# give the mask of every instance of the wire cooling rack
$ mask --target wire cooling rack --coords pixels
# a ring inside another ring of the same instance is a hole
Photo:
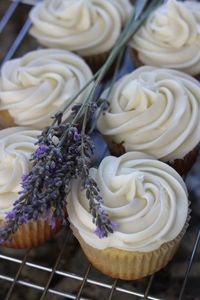
[[[176,265],[177,256],[168,267],[158,273],[141,280],[133,282],[129,282],[112,279],[95,270],[88,262],[82,253],[69,228],[65,229],[52,241],[37,249],[31,249],[27,251],[18,250],[0,249],[0,300],[19,299],[35,300],[42,299],[57,300],[61,299],[104,300],[138,299],[163,300],[179,300],[183,299],[194,300],[200,300],[200,293],[194,296],[187,293],[187,297],[184,293],[187,289],[192,267],[194,260],[199,260],[199,253],[200,230],[197,225],[194,235],[189,234],[187,236],[190,246],[186,256],[183,255],[184,264],[178,286],[174,285],[175,292],[172,296],[169,292],[170,285],[174,279],[168,276],[166,271]],[[28,13],[31,7],[36,1],[32,0],[27,0],[21,1],[17,0],[10,2],[5,0],[1,0],[0,7],[0,33],[1,49],[0,54],[1,64],[10,59],[16,55],[20,55],[39,46],[27,34],[31,24],[28,18]],[[198,269],[197,276],[200,284],[200,273]],[[181,246],[177,255],[182,253],[183,247]],[[164,282],[160,288],[158,282]],[[179,267],[175,267],[175,274]],[[193,286],[190,290],[194,290]]]

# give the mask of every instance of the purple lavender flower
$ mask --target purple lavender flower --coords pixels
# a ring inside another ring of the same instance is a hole
[[[43,218],[44,221],[47,221],[49,218],[50,213],[48,209],[45,213],[44,217]]]
[[[22,188],[25,188],[26,184],[26,181],[28,177],[28,175],[23,174],[22,176],[22,180],[21,184]]]
[[[23,184],[26,180],[28,176],[28,175],[23,174],[22,177],[22,182]]]
[[[102,209],[101,205],[98,210],[100,215],[106,215],[107,213],[103,207]]]
[[[53,230],[54,228],[55,230],[56,224],[56,219],[53,217],[52,217],[49,224]]]
[[[97,227],[95,231],[95,234],[101,239],[107,237],[107,233],[105,229],[103,228]]]
[[[66,226],[67,224],[67,223],[66,219],[63,219],[62,222],[62,226]]]
[[[95,233],[100,239],[104,238],[108,236],[108,232],[112,233],[118,229],[119,227],[119,226],[116,222],[110,221],[108,218],[106,219],[104,225],[103,223],[96,227]],[[104,211],[103,213],[105,212],[106,216],[108,216],[106,212]]]
[[[18,220],[18,224],[21,225],[25,223],[26,222],[26,218],[25,220],[24,216],[20,216]]]
[[[5,218],[9,221],[11,221],[15,219],[16,215],[16,212],[17,211],[13,210],[7,213]]]
[[[81,139],[81,135],[79,134],[77,130],[75,130],[74,134],[74,138],[73,136],[75,142],[79,141]]]
[[[50,148],[46,145],[42,145],[44,144],[40,145],[36,151],[35,155],[38,157],[39,157],[46,153],[49,149]]]
[[[112,221],[111,220],[110,225],[113,231],[117,231],[119,228],[119,224],[116,222]]]

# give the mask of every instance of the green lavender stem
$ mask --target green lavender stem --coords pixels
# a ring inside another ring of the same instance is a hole
[[[147,17],[152,11],[154,9],[160,4],[164,1],[162,0],[153,0],[149,5],[144,13],[143,14],[141,10],[141,13],[136,15],[134,11],[130,19],[122,33],[116,43],[116,44],[103,67],[100,70],[93,87],[88,97],[89,98],[86,98],[77,114],[73,120],[73,124],[77,124],[76,123],[82,116],[87,103],[90,103],[94,97],[96,90],[96,89],[101,82],[105,75],[108,70],[113,63],[117,56],[126,44],[128,41],[136,32],[145,20]],[[144,5],[143,8],[142,6],[143,10],[146,5],[146,1],[144,1]]]

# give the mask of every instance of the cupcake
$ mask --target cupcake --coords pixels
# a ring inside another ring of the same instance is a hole
[[[22,57],[8,61],[3,66],[1,70],[0,83],[0,118],[7,122],[7,126],[30,126],[41,129],[49,125],[52,121],[52,117],[56,112],[64,107],[92,77],[91,71],[84,61],[76,55],[67,51],[56,49],[47,49],[43,50],[38,50],[30,52]],[[82,102],[86,95],[88,94],[89,88],[78,97],[77,102]],[[71,113],[69,108],[62,117],[65,120],[69,119]]]
[[[102,114],[99,119],[97,125],[100,132],[106,137],[111,149],[114,154],[120,149],[119,154],[130,151],[142,151],[170,164],[182,175],[187,174],[194,162],[198,153],[200,138],[200,85],[198,81],[192,77],[184,73],[178,71],[166,69],[161,69],[145,66],[139,68],[116,83],[109,98],[110,105],[107,111]]]
[[[104,158],[98,169],[90,169],[90,176],[97,182],[104,203],[103,208],[108,212],[111,221],[117,223],[118,227],[117,231],[105,238],[101,239],[94,234],[95,227],[92,221],[92,217],[89,211],[89,205],[86,196],[81,187],[81,183],[77,180],[73,182],[71,192],[67,206],[68,214],[72,229],[82,248],[89,261],[98,269],[107,275],[116,278],[131,280],[142,278],[155,272],[167,265],[174,255],[188,225],[188,200],[186,187],[182,179],[175,170],[166,164],[156,160],[151,156],[138,152],[129,152],[118,158],[111,156]]]
[[[133,37],[130,42],[130,46],[132,49],[133,58],[136,65],[142,65],[140,64],[176,69],[197,77],[200,73],[200,34],[199,30],[200,22],[200,3],[196,1],[183,1],[169,0],[152,13],[147,19],[144,24]]]
[[[124,25],[132,12],[132,6],[129,0],[75,0],[46,0],[39,3],[31,10],[30,17],[33,25],[29,33],[38,40],[41,45],[48,47],[56,47],[76,52],[85,59],[92,69],[93,71],[97,71],[104,63],[121,32]]]
[[[30,171],[31,165],[30,158],[32,153],[35,152],[36,148],[35,142],[37,141],[37,137],[40,133],[40,131],[26,128],[24,127],[14,127],[1,130],[0,133],[0,201],[0,229],[6,226],[6,214],[12,210],[13,204],[19,197],[18,193],[20,192],[21,186],[22,176],[26,174]],[[54,229],[50,227],[48,220],[46,221],[41,219],[36,222],[31,222],[21,225],[16,233],[11,237],[11,241],[7,242],[2,246],[14,248],[29,248],[37,246],[43,243],[52,237],[59,228],[59,223],[58,221]]]

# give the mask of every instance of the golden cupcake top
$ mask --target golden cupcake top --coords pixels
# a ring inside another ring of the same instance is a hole
[[[156,10],[149,16],[144,24],[134,36],[130,42],[131,47],[136,50],[139,60],[144,64],[154,66],[170,68],[176,69],[192,75],[196,75],[200,73],[200,33],[199,29],[200,23],[200,3],[196,1],[185,1],[169,0]]]
[[[56,49],[42,49],[30,52],[19,58],[10,60],[4,64],[1,70],[0,83],[0,111],[7,111],[16,125],[25,126],[31,126],[39,128],[43,128],[49,125],[52,121],[51,117],[59,110],[63,108],[70,100],[92,77],[92,72],[84,61],[78,56],[68,51]],[[81,103],[88,92],[87,88],[75,101]],[[68,119],[70,115],[70,109],[64,113],[64,120]]]
[[[91,177],[97,182],[104,203],[102,209],[108,212],[111,221],[117,223],[117,230],[106,238],[100,239],[94,234],[95,226],[92,221],[92,217],[89,211],[89,205],[85,193],[81,188],[81,184],[79,180],[74,180],[72,184],[71,193],[68,198],[68,202],[67,207],[69,220],[78,231],[85,242],[91,246],[98,249],[115,248],[130,251],[135,251],[148,252],[158,249],[163,243],[171,241],[177,237],[183,229],[187,219],[188,211],[188,200],[186,187],[182,179],[174,169],[146,154],[137,152],[130,152],[118,157],[109,156],[103,159],[98,169],[91,168],[90,173]]]
[[[41,44],[50,47],[57,47],[76,52],[83,56],[93,55],[109,51],[115,43],[121,32],[122,28],[132,12],[133,8],[129,0],[75,0],[46,0],[37,4],[31,11],[30,16],[33,25],[30,32]]]
[[[157,158],[167,162],[182,158],[193,149],[200,141],[200,83],[189,75],[174,70],[166,69],[161,69],[147,66],[139,68],[121,79],[115,84],[109,99],[110,106],[100,117],[97,124],[100,131],[108,140],[118,144],[122,143],[126,151],[143,151],[156,157]]]

